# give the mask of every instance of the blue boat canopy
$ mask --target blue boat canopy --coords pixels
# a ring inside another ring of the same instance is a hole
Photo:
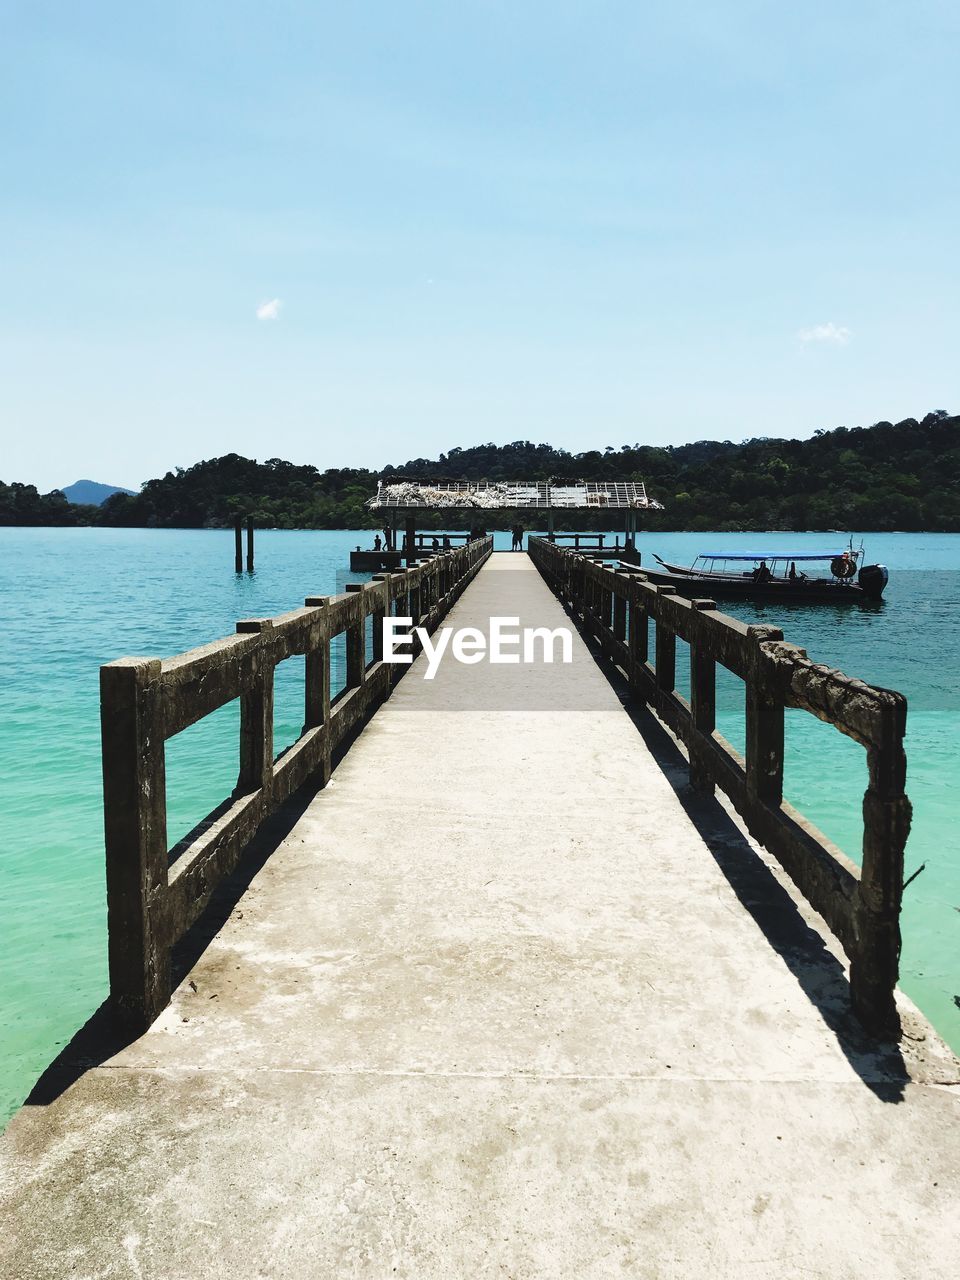
[[[831,560],[836,557],[844,554],[844,550],[837,551],[814,553],[807,551],[799,553],[780,551],[760,553],[702,553],[696,558],[706,560],[728,560],[753,562],[763,560],[820,561]]]

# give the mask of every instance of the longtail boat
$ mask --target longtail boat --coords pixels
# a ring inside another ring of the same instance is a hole
[[[689,568],[670,563],[654,555],[662,569],[642,569],[645,577],[660,585],[671,585],[683,596],[771,601],[778,600],[842,603],[881,599],[889,577],[887,567],[881,564],[864,564],[863,545],[856,549],[852,543],[845,549],[829,551],[700,553]],[[816,572],[821,565],[825,571]]]

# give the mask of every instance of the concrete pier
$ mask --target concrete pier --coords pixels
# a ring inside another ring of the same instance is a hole
[[[960,1248],[960,1069],[908,1000],[899,1000],[905,1033],[899,1048],[878,1049],[851,1021],[841,954],[769,856],[752,843],[719,800],[692,794],[674,742],[646,712],[636,722],[577,634],[572,665],[444,664],[433,682],[422,680],[422,656],[276,847],[147,1034],[86,1070],[55,1099],[23,1108],[0,1143],[0,1276],[39,1279],[130,1277],[145,1280],[354,1277],[821,1277],[881,1280],[955,1275]],[[563,627],[568,619],[525,555],[493,555],[444,624],[488,629],[490,616],[519,616],[522,626]]]

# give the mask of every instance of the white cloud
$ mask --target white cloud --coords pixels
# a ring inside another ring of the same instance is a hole
[[[278,319],[282,303],[278,297],[262,303],[256,308],[256,315],[259,320],[276,320]]]
[[[813,326],[799,331],[798,338],[803,343],[830,343],[836,345],[846,345],[852,336],[850,329],[845,326],[838,326],[831,321],[826,323]]]

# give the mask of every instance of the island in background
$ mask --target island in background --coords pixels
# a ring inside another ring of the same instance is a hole
[[[576,453],[526,441],[452,449],[435,460],[421,458],[377,471],[353,468],[320,469],[272,458],[262,462],[232,454],[200,462],[146,482],[139,493],[114,492],[98,505],[73,504],[62,490],[41,496],[32,485],[0,483],[0,525],[94,525],[120,527],[218,528],[231,526],[237,516],[252,516],[260,527],[291,529],[374,528],[379,517],[365,506],[380,478],[532,480],[542,479],[643,480],[651,497],[664,504],[665,510],[644,512],[643,527],[652,531],[829,530],[960,532],[960,418],[940,409],[918,419],[817,432],[808,440],[760,437],[739,443],[708,440],[667,448],[635,444]],[[577,514],[579,528],[606,529],[611,514],[601,511]],[[443,513],[424,513],[423,528],[443,527]]]

